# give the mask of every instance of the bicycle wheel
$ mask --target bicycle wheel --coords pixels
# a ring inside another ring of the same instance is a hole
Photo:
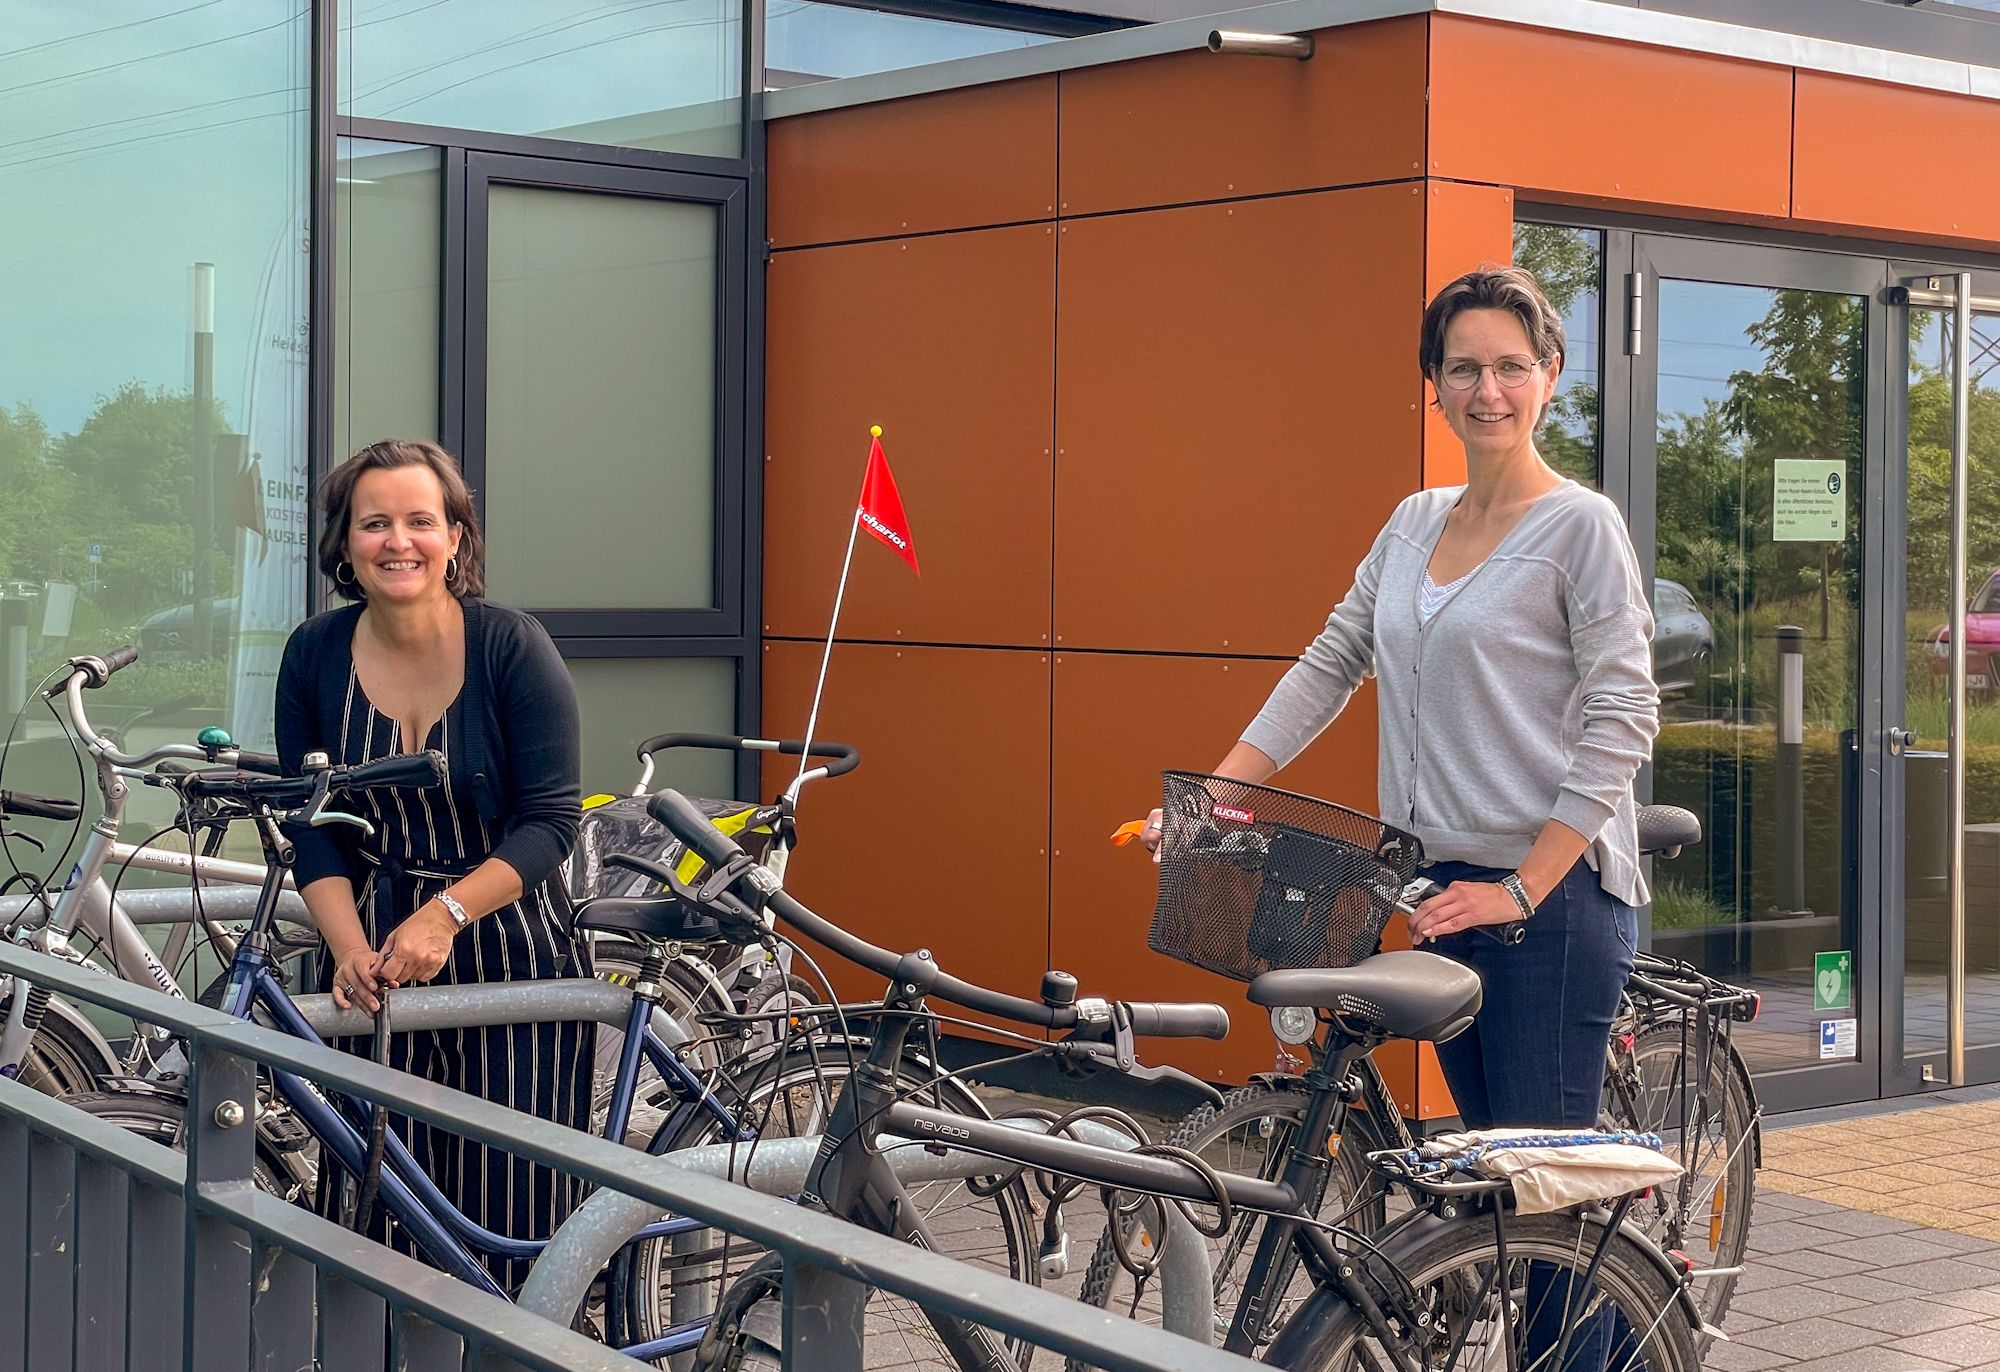
[[[1614,1044],[1614,1067],[1606,1083],[1605,1106],[1616,1127],[1656,1132],[1687,1174],[1635,1202],[1629,1215],[1661,1248],[1682,1252],[1700,1269],[1733,1267],[1741,1264],[1748,1242],[1755,1186],[1754,1107],[1746,1074],[1732,1044],[1712,1043],[1704,1083],[1696,1084],[1697,1066],[1687,1055],[1696,1046],[1691,1037],[1685,1044],[1679,1021],[1653,1024],[1638,1034],[1629,1052]],[[1695,1282],[1695,1300],[1708,1324],[1720,1327],[1737,1283],[1735,1276],[1714,1276]]]
[[[147,1092],[89,1092],[68,1099],[68,1104],[147,1140],[184,1151],[186,1109],[183,1101]],[[258,1189],[293,1203],[304,1195],[305,1185],[293,1177],[293,1170],[282,1157],[260,1137],[257,1144],[253,1166],[253,1181]]]
[[[1699,1363],[1689,1319],[1657,1257],[1626,1232],[1613,1233],[1588,1285],[1584,1280],[1605,1230],[1601,1222],[1560,1215],[1508,1216],[1503,1266],[1489,1215],[1477,1214],[1452,1222],[1419,1221],[1387,1234],[1381,1255],[1356,1262],[1388,1316],[1389,1338],[1378,1337],[1362,1314],[1332,1290],[1316,1292],[1272,1345],[1268,1361],[1296,1372],[1373,1372],[1398,1365],[1432,1372],[1631,1372],[1698,1372]]]
[[[29,1043],[16,1078],[22,1084],[49,1096],[66,1097],[95,1091],[104,1065],[94,1047],[76,1027],[52,1012],[45,1016]],[[12,996],[0,998],[0,1022],[4,1022],[12,1004]]]
[[[766,1252],[755,1244],[709,1231],[633,1245],[620,1257],[630,1339],[638,1343],[662,1336],[669,1327],[709,1317],[721,1293]],[[786,1044],[745,1062],[722,1091],[733,1113],[757,1127],[760,1140],[820,1134],[853,1067],[867,1057],[866,1041],[811,1039],[802,1044]],[[935,1236],[940,1252],[1030,1284],[1039,1284],[1034,1214],[1024,1183],[1017,1177],[986,1196],[977,1193],[963,1180],[910,1185],[909,1194]],[[865,1334],[870,1369],[951,1365],[951,1360],[921,1310],[904,1299],[876,1290],[869,1300]],[[978,1098],[914,1052],[898,1063],[899,1094],[958,1113],[988,1118]],[[699,1117],[673,1138],[656,1139],[650,1151],[661,1153],[726,1141],[718,1123]],[[1010,1338],[1007,1353],[1024,1369],[1032,1355],[1032,1346]]]

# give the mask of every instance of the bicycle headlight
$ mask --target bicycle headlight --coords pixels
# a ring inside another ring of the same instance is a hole
[[[1272,1009],[1270,1018],[1274,1035],[1283,1043],[1296,1045],[1306,1043],[1314,1037],[1318,1018],[1310,1007],[1300,1006],[1282,1006]]]

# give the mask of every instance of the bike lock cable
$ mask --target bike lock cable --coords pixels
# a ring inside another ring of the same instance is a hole
[[[370,1226],[379,1190],[380,1176],[386,1149],[388,1107],[384,1101],[370,1101],[370,1122],[367,1148],[354,1209],[352,1228],[355,1233],[365,1235]],[[391,1032],[389,989],[384,985],[379,994],[370,1056],[373,1062],[384,1067],[389,1066],[389,1048]]]

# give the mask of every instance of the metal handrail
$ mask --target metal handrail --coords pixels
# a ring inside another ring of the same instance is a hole
[[[634,1362],[376,1245],[358,1251],[354,1235],[253,1189],[254,1131],[241,1127],[255,1102],[256,1064],[278,1067],[364,1099],[385,1101],[397,1112],[743,1237],[784,1257],[788,1367],[859,1368],[865,1287],[873,1286],[1113,1372],[1151,1372],[1165,1365],[1188,1372],[1245,1372],[1255,1364],[1149,1326],[1049,1293],[728,1182],[678,1169],[670,1156],[655,1157],[315,1044],[19,947],[0,945],[0,971],[183,1036],[193,1063],[187,1118],[184,1362],[188,1368],[247,1369],[254,1292],[252,1233],[374,1292],[466,1341],[532,1368],[638,1368]],[[12,1120],[103,1157],[108,1152],[102,1122],[12,1085],[0,1092],[0,1146]],[[153,1143],[112,1140],[107,1160],[129,1172]],[[420,1309],[413,1306],[411,1269],[426,1274]],[[595,1351],[580,1363],[579,1344]]]

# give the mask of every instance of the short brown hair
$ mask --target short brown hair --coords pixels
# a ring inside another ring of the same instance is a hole
[[[1429,303],[1422,319],[1418,360],[1424,375],[1436,386],[1444,358],[1445,337],[1450,320],[1460,312],[1473,309],[1496,309],[1510,312],[1520,320],[1537,360],[1555,359],[1559,364],[1566,356],[1566,340],[1561,316],[1552,306],[1531,273],[1517,266],[1498,267],[1487,265],[1464,274],[1444,286]],[[1545,406],[1536,423],[1546,422],[1549,406]]]
[[[317,551],[320,572],[349,600],[366,601],[358,579],[342,582],[337,570],[347,560],[346,537],[352,516],[353,492],[360,478],[370,471],[416,466],[428,467],[442,488],[446,518],[461,528],[456,576],[447,579],[447,589],[456,596],[484,595],[483,561],[484,543],[473,499],[456,459],[440,446],[424,440],[384,439],[363,447],[331,472],[320,487],[317,498],[325,520]]]

